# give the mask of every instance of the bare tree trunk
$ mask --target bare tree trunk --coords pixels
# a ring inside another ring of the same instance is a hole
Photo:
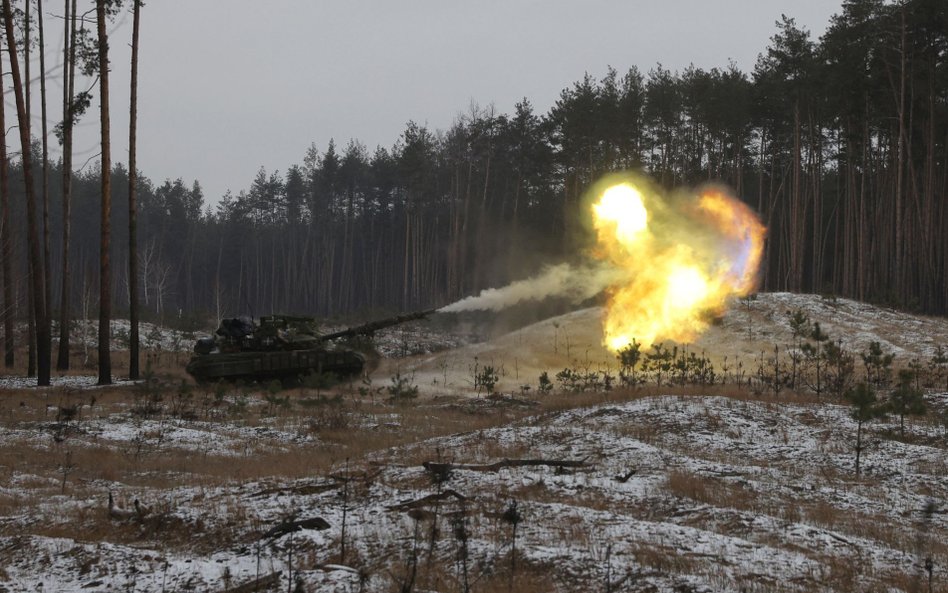
[[[411,201],[408,199],[405,206],[404,247],[403,276],[403,292],[402,309],[409,309],[411,304],[410,299],[410,291],[409,287],[411,254],[410,243],[412,227],[411,226],[411,220],[410,209]]]
[[[45,292],[37,221],[35,187],[33,183],[29,127],[16,49],[12,9],[9,0],[3,0],[3,7],[8,51],[17,107],[26,195],[29,258],[32,263],[30,267],[30,275],[37,330],[37,385],[46,386],[50,384],[50,327],[43,296]]]
[[[129,262],[130,349],[129,378],[136,381],[140,376],[139,362],[139,322],[138,299],[137,242],[137,217],[136,194],[137,171],[136,154],[138,50],[141,0],[134,0],[134,7],[131,66],[129,136]]]
[[[898,296],[899,304],[904,304],[906,291],[904,280],[905,276],[904,272],[903,219],[903,202],[905,135],[905,96],[906,66],[906,33],[904,4],[901,11],[900,64],[900,72],[898,110],[898,128],[896,174],[895,201],[895,254],[893,286]]]
[[[74,93],[76,54],[75,48],[76,38],[76,22],[77,0],[68,0],[64,0],[65,18],[64,76],[63,103],[63,155],[62,159],[63,209],[62,267],[59,342],[57,369],[68,370],[70,363],[70,292],[71,288],[70,259],[70,207],[72,172],[72,144],[74,121],[74,115],[72,109],[72,100]]]
[[[0,209],[2,217],[0,224],[0,241],[2,241],[3,303],[4,345],[4,364],[6,368],[10,368],[14,365],[15,357],[15,346],[13,333],[15,304],[14,299],[12,269],[13,252],[12,247],[12,228],[9,209],[8,174],[6,143],[6,130],[4,101],[0,100]],[[3,85],[2,59],[0,59],[0,97],[4,96]]]
[[[810,144],[810,153],[814,169],[811,173],[812,177],[813,210],[812,241],[812,270],[810,290],[819,293],[823,292],[823,246],[822,242],[823,226],[822,180],[823,176],[823,150],[822,141],[823,129],[822,125],[814,125],[814,119],[811,113],[809,122]]]
[[[51,304],[51,271],[50,248],[49,209],[49,170],[46,83],[44,25],[42,0],[37,0],[37,12],[39,43],[40,72],[41,114],[42,146],[42,182],[43,254],[44,286],[45,292],[43,296],[48,320],[52,319]]]
[[[31,58],[30,54],[31,44],[31,27],[30,0],[24,0],[24,48],[23,46],[25,76],[23,83],[25,98],[26,120],[29,127],[32,122],[31,109],[32,105],[31,92]],[[30,283],[27,290],[29,303],[28,310],[28,361],[27,376],[34,377],[37,373],[37,346],[36,323],[36,311],[32,293],[33,287]],[[38,273],[33,270],[34,263],[32,259],[27,263],[30,267],[30,274]],[[28,136],[32,142],[31,131],[28,131]]]
[[[98,385],[112,384],[110,350],[111,290],[110,257],[111,197],[111,172],[108,69],[108,37],[106,26],[105,0],[96,0],[96,17],[97,23],[100,102],[101,140],[101,218],[100,263],[100,289],[98,347]]]
[[[28,315],[27,317],[28,355],[27,374],[28,378],[37,376],[37,344],[35,307],[32,294],[32,288],[28,283],[27,292],[28,305],[27,310]],[[33,273],[33,263],[28,261],[29,271],[28,273],[31,277]]]
[[[31,4],[30,0],[24,0],[24,45],[23,49],[24,55],[24,82],[25,104],[27,120],[31,122],[31,84],[32,80],[31,75],[31,61],[30,57],[31,41],[31,14],[30,12]]]
[[[796,292],[802,291],[802,285],[806,238],[806,209],[804,201],[801,177],[801,163],[802,155],[800,111],[799,100],[794,103],[793,152],[789,216],[790,216],[789,259],[789,290]]]

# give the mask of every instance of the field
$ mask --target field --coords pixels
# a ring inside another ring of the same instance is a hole
[[[183,360],[164,350],[147,382],[96,388],[84,377],[61,378],[53,388],[38,390],[7,376],[0,401],[0,591],[523,591],[948,591],[948,426],[943,422],[948,399],[937,365],[925,372],[926,415],[875,419],[863,426],[860,472],[855,471],[857,424],[846,401],[803,384],[786,385],[794,340],[786,320],[788,310],[801,310],[856,354],[877,340],[894,357],[891,373],[918,364],[928,370],[937,345],[948,343],[946,320],[918,318],[849,301],[777,294],[738,304],[689,351],[707,353],[715,368],[714,381],[620,382],[616,360],[596,345],[596,310],[581,311],[474,343],[420,324],[379,336],[383,360],[371,377],[323,389],[191,385],[181,372]],[[496,382],[483,382],[485,365],[496,371]],[[548,390],[537,381],[543,371],[553,380]],[[570,381],[564,369],[594,380]],[[866,373],[858,356],[853,379]]]

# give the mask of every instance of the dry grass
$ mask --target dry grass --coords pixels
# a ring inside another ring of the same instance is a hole
[[[895,524],[887,517],[879,515],[870,515],[839,508],[822,501],[801,505],[801,512],[807,522],[829,529],[844,535],[869,539],[879,542],[894,550],[898,550],[910,554],[917,554],[923,547],[925,553],[940,557],[948,557],[948,541],[936,534],[929,533],[928,529],[920,523],[907,528]]]
[[[160,540],[164,546],[209,550],[247,538],[248,527],[256,532],[265,527],[240,498],[203,500],[201,489],[257,481],[285,484],[287,480],[338,473],[342,464],[351,459],[352,472],[371,471],[369,462],[412,467],[433,459],[474,462],[529,456],[533,443],[495,439],[477,430],[507,426],[532,416],[534,425],[551,424],[562,411],[598,404],[619,403],[661,395],[726,397],[739,411],[745,401],[777,407],[786,403],[813,404],[817,398],[783,391],[777,400],[731,386],[618,389],[605,393],[556,393],[537,397],[533,406],[481,398],[475,406],[450,398],[426,398],[395,404],[359,397],[351,386],[341,385],[318,399],[312,391],[297,389],[277,394],[288,399],[285,405],[266,402],[266,388],[229,389],[224,400],[216,402],[213,388],[193,389],[194,424],[213,432],[257,427],[313,437],[309,442],[285,442],[263,435],[225,452],[205,452],[161,442],[160,430],[141,430],[146,447],[89,438],[82,427],[91,421],[139,422],[132,411],[143,397],[137,388],[125,386],[83,391],[62,389],[9,391],[0,402],[0,428],[45,432],[49,437],[26,436],[6,439],[0,450],[0,478],[24,493],[0,495],[0,515],[8,517],[50,516],[50,508],[63,507],[53,520],[28,526],[28,534],[74,538],[78,526],[84,540],[132,544]],[[558,503],[600,511],[613,511],[661,521],[674,512],[703,505],[825,527],[843,535],[876,540],[893,549],[915,554],[920,536],[896,520],[844,511],[818,499],[804,504],[765,494],[728,477],[700,474],[678,468],[668,471],[664,489],[653,498],[624,503],[590,490],[579,492],[551,488],[542,481],[493,490],[488,505],[513,498],[525,504]],[[508,527],[480,516],[471,527],[501,551],[472,570],[473,591],[571,591],[591,587],[590,581],[574,582],[551,568],[522,562],[514,575],[509,572]],[[613,560],[632,585],[634,574],[673,575],[700,574],[724,587],[763,592],[782,590],[765,575],[741,575],[736,581],[720,568],[726,560],[681,552],[667,547],[631,542],[629,556]],[[838,591],[864,590],[854,583],[872,567],[828,554],[816,557],[824,572],[794,586],[803,591],[824,583]],[[568,543],[603,565],[603,537],[597,526],[578,517],[549,528],[554,540]],[[421,560],[416,586],[428,590],[460,590],[456,565],[450,553]],[[685,513],[675,519],[681,524],[780,546],[779,534],[748,534],[746,524]],[[172,519],[165,492],[193,487],[190,507],[207,510],[207,520],[186,523]],[[152,508],[151,519],[121,522],[109,519],[105,505],[110,489],[127,510],[135,497]],[[629,422],[612,428],[645,443],[660,444],[669,431],[654,422]],[[406,549],[395,550],[383,565],[367,566],[374,574],[388,573],[392,590],[397,590],[405,570]],[[167,372],[156,419],[169,419],[176,400],[180,375]],[[718,413],[711,410],[694,421],[722,435],[741,438]],[[415,490],[431,488],[430,479],[419,471],[385,483],[387,487]],[[433,446],[410,446],[428,438],[467,433],[458,449],[442,452]],[[686,442],[672,452],[734,464],[733,452],[689,450]],[[873,575],[873,581],[912,591],[910,573]],[[326,551],[298,549],[300,570],[316,570]],[[830,466],[823,478],[837,488],[858,488],[860,484]],[[937,559],[948,558],[948,545],[929,537],[928,549]],[[14,535],[24,530],[23,522],[3,522],[0,535]],[[62,409],[80,406],[77,417],[67,422],[56,421]],[[945,465],[936,460],[919,469],[941,475]],[[53,439],[61,423],[72,428],[60,444]],[[827,435],[822,448],[842,452],[840,443]],[[766,467],[767,461],[741,458],[740,464]],[[823,422],[816,415],[797,419],[813,426]],[[61,495],[67,451],[72,468],[65,475],[65,495]],[[676,426],[675,435],[686,435],[688,426]],[[354,556],[349,565],[361,566],[363,561]],[[353,496],[367,496],[367,492],[353,490]]]
[[[721,478],[700,476],[693,473],[679,470],[671,470],[667,476],[666,489],[670,494],[692,500],[696,502],[717,507],[727,507],[742,510],[754,509],[756,499],[753,493],[738,485],[730,483]]]
[[[700,572],[707,566],[706,559],[701,559],[681,553],[681,551],[669,546],[636,544],[632,548],[632,555],[636,563],[641,566],[664,575],[693,574]]]
[[[385,575],[388,582],[388,591],[464,591],[465,574],[457,558],[446,557],[442,554],[429,558],[426,541],[418,541],[417,564],[412,582],[412,540],[407,540],[402,549],[396,551],[385,565],[370,567],[369,572]],[[553,577],[554,572],[547,566],[526,561],[519,553],[515,566],[511,567],[509,550],[484,561],[470,559],[466,579],[470,593],[548,593],[578,590],[565,583],[558,583]],[[407,584],[411,581],[415,587],[408,589]]]

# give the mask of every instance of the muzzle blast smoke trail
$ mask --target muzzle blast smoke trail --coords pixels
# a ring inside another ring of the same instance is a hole
[[[516,281],[504,287],[485,289],[479,295],[468,297],[438,310],[438,312],[451,313],[478,310],[486,310],[499,311],[525,301],[538,301],[554,297],[566,298],[572,304],[578,303],[595,296],[620,279],[621,271],[607,266],[590,263],[576,267],[566,263],[544,267],[539,274],[527,279]]]

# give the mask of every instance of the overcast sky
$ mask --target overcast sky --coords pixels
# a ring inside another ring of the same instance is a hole
[[[148,0],[142,11],[139,106],[139,169],[154,182],[181,177],[188,183],[199,179],[208,202],[214,203],[228,190],[246,189],[261,166],[284,173],[290,165],[300,163],[312,142],[322,151],[332,137],[340,149],[353,137],[372,150],[378,145],[391,148],[409,120],[444,130],[474,102],[507,114],[525,96],[544,114],[564,89],[588,73],[599,80],[610,65],[621,73],[636,65],[644,74],[659,62],[668,69],[725,67],[730,59],[749,72],[775,32],[775,22],[785,12],[818,39],[841,4],[836,0],[485,0],[462,2],[450,0],[358,0],[336,1],[290,0]],[[113,161],[127,162],[129,48],[132,17],[122,14],[111,32]],[[97,153],[98,102],[94,103],[84,121],[77,144],[76,167]],[[57,20],[46,21],[51,68],[62,61],[52,54],[62,42]],[[60,99],[51,99],[50,120],[60,120]],[[62,97],[57,80],[49,85],[52,97]],[[45,2],[48,14],[62,9]],[[34,136],[40,132],[35,109]]]

